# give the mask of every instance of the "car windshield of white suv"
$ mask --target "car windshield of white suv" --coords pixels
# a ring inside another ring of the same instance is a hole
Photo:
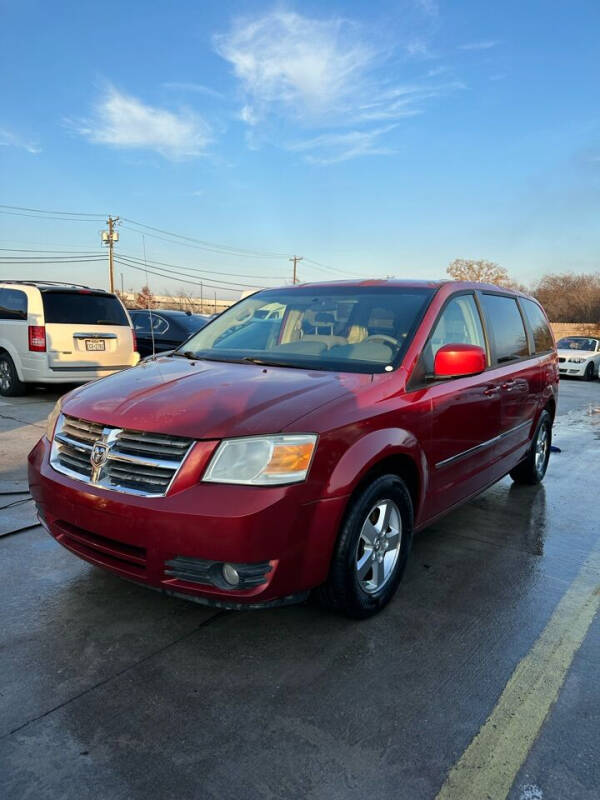
[[[557,349],[565,349],[581,351],[595,352],[598,346],[598,340],[593,338],[581,337],[564,337],[559,340],[557,344]]]
[[[248,361],[260,364],[338,371],[365,372],[381,372],[390,370],[397,366],[433,294],[433,289],[398,287],[335,287],[325,286],[261,291],[243,300],[222,314],[191,338],[173,355],[222,361]]]
[[[130,326],[129,321],[120,301],[113,295],[102,293],[95,293],[88,290],[65,291],[47,290],[42,292],[45,323],[50,324],[72,324]]]

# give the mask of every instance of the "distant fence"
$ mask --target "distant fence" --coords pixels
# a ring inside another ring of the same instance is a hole
[[[600,338],[600,323],[564,323],[551,323],[551,325],[554,335],[557,340],[566,336],[587,336]]]
[[[223,311],[235,302],[235,300],[205,299],[194,298],[185,296],[165,296],[153,295],[153,299],[155,304],[155,308],[170,310],[177,310],[190,311],[194,313],[208,314],[219,313]],[[125,292],[120,296],[127,307],[134,307],[136,294],[134,293]]]

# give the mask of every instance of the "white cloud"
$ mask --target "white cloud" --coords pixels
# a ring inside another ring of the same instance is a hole
[[[469,51],[484,50],[490,49],[498,45],[500,43],[495,40],[482,40],[468,43],[458,46],[458,49],[463,50]]]
[[[94,143],[103,144],[122,149],[142,149],[154,151],[169,159],[180,160],[202,156],[211,140],[209,126],[200,116],[188,111],[178,113],[144,104],[141,100],[121,92],[110,86],[94,107],[93,119],[74,125],[77,131]]]
[[[35,143],[5,128],[0,128],[0,146],[21,148],[32,154],[38,154],[41,152],[41,148]]]
[[[328,163],[362,155],[389,152],[376,143],[383,129],[361,130],[379,122],[392,122],[423,113],[425,102],[462,86],[456,81],[443,84],[433,80],[441,71],[431,71],[417,80],[406,82],[397,75],[402,68],[411,74],[405,59],[431,58],[431,54],[426,38],[407,35],[403,44],[397,36],[392,47],[390,33],[382,33],[378,40],[355,22],[339,16],[322,19],[311,18],[289,10],[276,10],[262,15],[235,19],[229,32],[213,37],[216,51],[230,63],[240,86],[241,100],[238,116],[253,131],[250,140],[255,148],[260,141],[285,141],[286,127],[317,130],[348,129],[348,133],[328,133],[306,141],[311,145],[295,144],[292,149],[306,151],[316,146],[328,152],[323,157],[307,155],[307,159]],[[420,3],[431,15],[437,7],[434,3]]]
[[[253,20],[237,20],[229,34],[216,36],[214,41],[218,53],[230,63],[248,98],[247,107],[251,108],[253,117],[261,116],[274,106],[300,117],[308,116],[315,118],[332,115],[341,111],[355,94],[356,83],[364,80],[364,70],[375,61],[376,51],[358,38],[356,25],[342,18],[320,21],[288,11],[275,11]]]
[[[206,95],[212,97],[220,99],[224,97],[222,93],[205,85],[192,82],[164,82],[160,84],[162,88],[172,91],[186,92]]]
[[[307,152],[306,160],[311,163],[326,165],[345,161],[359,156],[372,155],[386,155],[393,154],[395,150],[380,143],[380,138],[398,126],[394,124],[366,131],[351,131],[343,133],[326,133],[308,140],[296,142],[288,145],[289,150]]]

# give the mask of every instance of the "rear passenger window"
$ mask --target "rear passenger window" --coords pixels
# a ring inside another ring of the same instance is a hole
[[[478,309],[472,295],[461,295],[449,301],[435,327],[430,339],[423,352],[419,372],[422,377],[433,374],[434,361],[437,351],[443,346],[449,344],[470,344],[479,346],[485,350],[485,340]]]
[[[553,338],[548,326],[546,319],[540,307],[533,301],[521,298],[520,300],[524,313],[533,333],[535,352],[538,353],[546,352],[553,349],[554,345]]]
[[[0,289],[0,319],[5,320],[27,320],[27,296],[23,291],[11,289]]]
[[[496,363],[500,364],[528,356],[529,352],[527,337],[520,311],[514,298],[487,294],[482,294],[482,302],[488,325],[488,329],[494,353]]]

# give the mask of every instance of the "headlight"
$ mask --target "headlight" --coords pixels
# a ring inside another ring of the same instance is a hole
[[[62,404],[62,397],[56,403],[47,420],[46,432],[46,436],[49,441],[52,441],[56,424],[61,412]]]
[[[568,359],[570,363],[580,363],[578,364],[585,362],[586,358],[582,357],[572,357]]]
[[[317,439],[315,434],[292,434],[288,435],[259,436],[222,440],[203,477],[203,481],[219,483],[261,485],[276,485],[300,482],[305,480],[311,462]]]

